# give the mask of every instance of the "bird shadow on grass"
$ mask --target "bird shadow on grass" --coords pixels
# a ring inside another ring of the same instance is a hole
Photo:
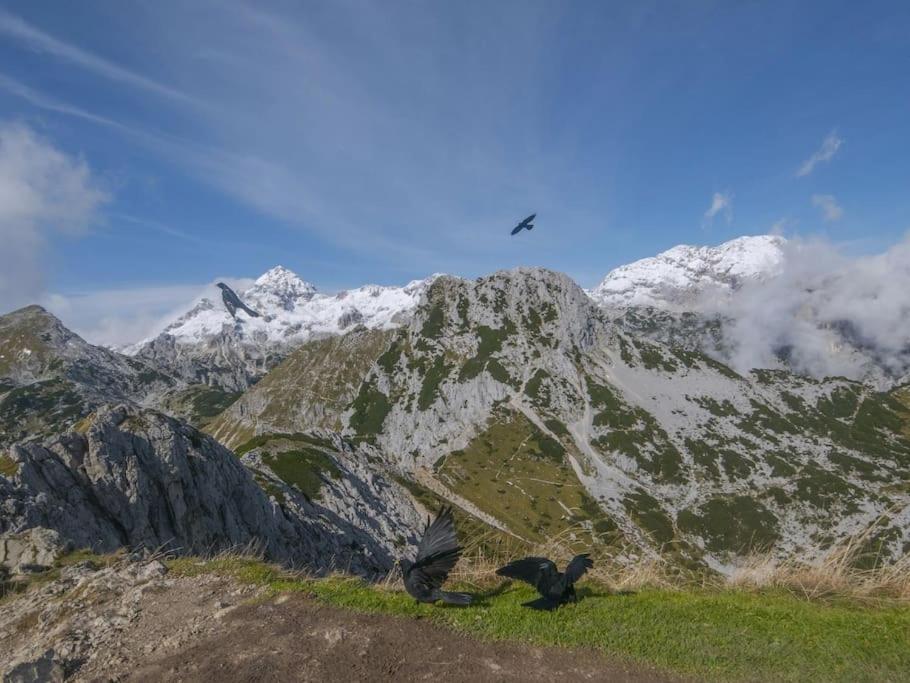
[[[603,599],[615,597],[633,596],[637,594],[637,591],[630,590],[610,591],[596,591],[588,587],[579,587],[577,590],[577,595],[579,600],[584,599]]]
[[[512,581],[504,581],[495,587],[485,591],[472,593],[474,599],[471,606],[490,606],[492,599],[501,595],[512,585]]]

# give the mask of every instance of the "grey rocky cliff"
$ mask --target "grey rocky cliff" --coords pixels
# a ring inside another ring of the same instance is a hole
[[[394,542],[412,542],[417,512],[399,503],[402,513],[388,516],[386,526],[357,526],[345,517],[312,507],[285,508],[266,494],[239,460],[218,442],[182,422],[153,411],[126,405],[102,408],[93,415],[84,433],[71,432],[40,445],[32,443],[12,447],[10,456],[18,471],[10,477],[0,476],[0,535],[10,536],[37,527],[54,530],[69,546],[107,552],[124,547],[165,548],[182,554],[208,554],[223,550],[252,550],[261,552],[269,559],[319,572],[340,566],[365,575],[383,573],[392,566]],[[362,479],[350,484],[368,511],[359,520],[386,516],[368,495],[379,488],[378,476],[361,471]],[[399,500],[394,492],[385,491],[384,500]]]

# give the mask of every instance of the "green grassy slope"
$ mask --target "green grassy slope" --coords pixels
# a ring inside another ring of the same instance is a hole
[[[234,558],[224,558],[207,562],[184,558],[171,563],[176,574],[191,575],[213,572],[231,575],[242,581],[266,586],[275,592],[304,592],[330,604],[361,611],[427,618],[481,638],[513,640],[540,645],[594,648],[612,657],[648,664],[664,670],[715,681],[907,681],[910,670],[910,608],[896,605],[872,607],[836,602],[810,602],[785,593],[762,593],[728,590],[645,590],[630,594],[613,594],[589,582],[583,584],[582,601],[551,613],[539,613],[520,606],[535,595],[530,586],[501,584],[481,594],[479,605],[458,609],[419,605],[405,594],[344,578],[301,581],[259,562]]]

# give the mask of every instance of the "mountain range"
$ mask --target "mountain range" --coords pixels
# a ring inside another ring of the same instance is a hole
[[[287,355],[291,349],[310,339],[340,334],[358,325],[381,329],[391,328],[405,320],[435,276],[399,287],[370,285],[329,295],[317,292],[316,288],[285,268],[278,266],[261,275],[240,297],[260,316],[252,317],[241,311],[235,320],[220,302],[205,298],[153,337],[126,348],[124,353],[149,362],[188,382],[215,385],[227,390],[242,391],[250,386]]]
[[[780,276],[787,263],[787,242],[768,236],[735,240],[715,248],[680,247],[612,271],[594,290],[585,291],[565,275],[540,268],[518,268],[471,280],[439,275],[401,287],[365,287],[334,295],[321,294],[285,268],[272,269],[240,295],[262,318],[230,317],[220,305],[206,299],[126,356],[85,343],[44,310],[32,306],[0,318],[0,448],[19,440],[0,461],[0,483],[8,487],[6,507],[0,506],[0,536],[45,526],[73,545],[85,542],[67,521],[49,513],[46,502],[77,480],[87,499],[98,485],[112,502],[77,509],[103,518],[105,546],[146,537],[158,542],[170,536],[226,547],[248,534],[267,536],[274,560],[312,565],[315,546],[363,574],[381,572],[414,536],[421,513],[446,501],[455,504],[462,524],[531,545],[555,535],[622,555],[662,555],[683,566],[727,572],[746,554],[767,551],[780,558],[816,559],[846,538],[860,534],[873,561],[891,561],[910,551],[910,396],[893,378],[885,384],[796,373],[783,352],[771,368],[738,369],[727,362],[736,355],[735,319],[704,306],[705,301],[729,301]],[[189,495],[228,511],[242,484],[208,486],[192,475],[198,458],[220,476],[258,489],[255,507],[241,512],[242,526],[212,522],[202,533],[167,518],[151,523],[148,510],[181,510]],[[142,459],[141,483],[107,475],[129,456]],[[148,501],[157,495],[171,502],[162,509]],[[135,531],[150,522],[155,533]]]

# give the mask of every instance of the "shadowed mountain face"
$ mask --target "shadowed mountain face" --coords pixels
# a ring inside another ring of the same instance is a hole
[[[366,445],[356,449],[338,437],[272,437],[246,446],[242,460],[185,422],[140,406],[148,403],[204,423],[232,398],[214,388],[175,381],[136,359],[90,345],[37,306],[0,317],[0,494],[0,564],[21,564],[22,558],[51,557],[64,546],[106,552],[122,547],[171,548],[178,552],[203,553],[249,546],[284,564],[323,571],[338,567],[370,577],[386,573],[402,548],[412,541],[421,520],[409,496],[388,476],[389,463]],[[335,358],[343,368],[349,355],[340,353]],[[360,379],[351,379],[348,394],[355,392]],[[349,398],[334,408],[339,413]]]
[[[375,446],[417,482],[485,517],[514,535],[536,542],[564,530],[585,542],[630,543],[649,552],[665,551],[682,560],[725,570],[737,556],[760,550],[814,557],[848,534],[861,531],[883,514],[869,545],[893,558],[910,548],[909,484],[910,446],[903,433],[905,408],[898,394],[884,394],[842,379],[817,381],[778,371],[757,371],[744,377],[699,352],[660,344],[622,330],[566,276],[539,269],[520,269],[470,281],[443,277],[434,282],[408,327],[395,334],[369,369],[341,420],[348,438]],[[305,431],[318,411],[282,408],[277,391],[273,398],[259,395],[256,412]],[[293,386],[296,370],[286,367],[281,381]],[[232,417],[226,412],[217,421],[224,430]],[[255,431],[256,419],[237,421]],[[306,373],[307,385],[319,377]]]

